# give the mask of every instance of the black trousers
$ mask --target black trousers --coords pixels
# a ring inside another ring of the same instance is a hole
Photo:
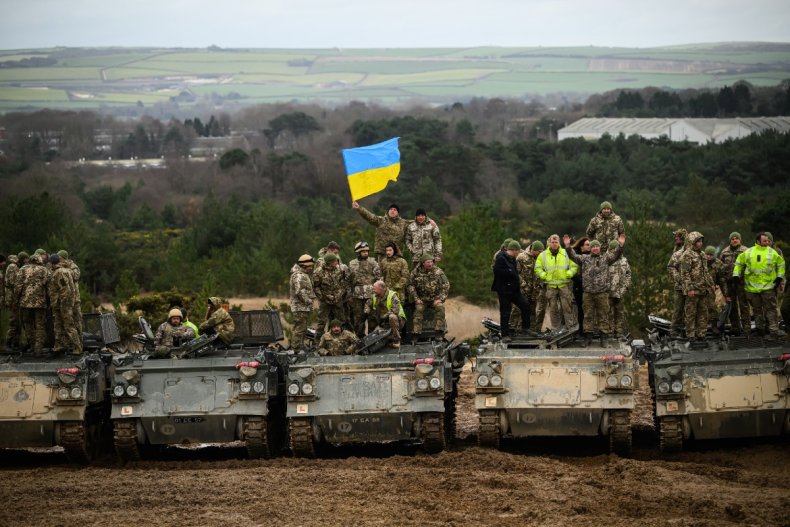
[[[522,327],[526,330],[530,328],[530,308],[528,299],[523,295],[519,293],[515,294],[498,293],[500,317],[500,332],[503,337],[510,334],[510,329],[509,325],[510,321],[511,305],[514,305],[519,308],[522,320]]]

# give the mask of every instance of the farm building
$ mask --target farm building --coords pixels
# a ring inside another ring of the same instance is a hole
[[[584,118],[558,130],[558,140],[573,138],[598,139],[607,134],[613,137],[622,134],[626,136],[637,135],[650,139],[665,136],[674,141],[687,141],[699,144],[710,142],[718,143],[731,139],[736,139],[767,130],[773,130],[784,133],[790,132],[790,117],[761,117],[757,118],[678,118],[674,119],[660,118]]]

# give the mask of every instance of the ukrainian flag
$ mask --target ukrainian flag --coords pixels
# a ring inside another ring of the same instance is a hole
[[[343,150],[342,152],[352,199],[354,201],[381,191],[386,187],[389,181],[396,181],[400,170],[400,153],[398,147],[399,137],[376,144],[368,146]]]

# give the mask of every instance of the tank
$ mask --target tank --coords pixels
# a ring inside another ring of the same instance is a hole
[[[279,453],[284,443],[285,419],[284,373],[287,362],[286,353],[278,343],[284,336],[278,312],[273,310],[231,311],[238,335],[230,347],[217,346],[216,336],[203,335],[170,351],[169,356],[161,357],[154,354],[153,333],[145,319],[140,320],[142,332],[137,338],[143,345],[142,353],[131,353],[115,358],[115,373],[111,388],[113,437],[116,454],[124,461],[139,459],[154,450],[169,445],[194,445],[243,441],[249,458],[268,458]]]
[[[62,447],[69,462],[86,464],[103,454],[111,436],[108,426],[110,405],[107,389],[112,369],[111,363],[112,353],[120,341],[117,323],[113,314],[84,314],[83,319],[83,354],[79,356],[58,354],[35,359],[30,353],[8,352],[0,354],[0,448]]]
[[[724,335],[720,338],[707,338],[703,343],[669,338],[668,321],[651,315],[650,322],[652,327],[648,334],[647,355],[650,366],[650,382],[654,398],[654,408],[661,452],[679,452],[689,441],[734,438],[790,435],[790,346],[787,342],[756,337]]]
[[[513,331],[510,343],[500,341],[499,323],[484,318],[483,323],[489,335],[479,346],[475,366],[475,404],[479,417],[478,441],[481,446],[500,448],[502,438],[521,438],[547,436],[603,436],[609,438],[609,451],[624,456],[630,455],[632,447],[631,413],[635,405],[635,391],[638,387],[640,362],[635,355],[635,347],[617,339],[597,340],[585,347],[576,337],[576,332],[564,330],[543,334]]]
[[[289,367],[287,384],[288,396],[287,414],[291,449],[296,457],[315,457],[317,444],[339,445],[400,442],[421,443],[427,453],[441,452],[454,436],[457,384],[470,347],[465,344],[453,344],[428,331],[412,344],[402,344],[399,350],[387,345],[388,330],[377,329],[359,341],[355,354],[339,356],[321,356],[313,349],[299,355]]]

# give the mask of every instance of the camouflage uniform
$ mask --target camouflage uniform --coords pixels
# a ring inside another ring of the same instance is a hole
[[[608,244],[613,240],[617,240],[618,236],[624,233],[624,225],[622,219],[612,211],[607,218],[602,212],[598,212],[590,221],[586,230],[586,234],[590,240],[598,240],[602,245],[602,251],[608,249]]]
[[[374,319],[378,322],[378,326],[383,327],[387,327],[392,331],[389,338],[390,342],[399,344],[401,341],[400,331],[405,324],[406,318],[403,308],[397,293],[393,290],[387,289],[386,294],[386,298],[381,299],[374,293],[370,300],[370,310]]]
[[[60,352],[67,350],[74,354],[82,354],[82,339],[73,318],[73,312],[74,298],[79,295],[71,272],[67,263],[61,262],[55,265],[47,285],[47,289],[54,322],[54,352]]]
[[[313,307],[313,302],[315,298],[311,277],[306,270],[296,263],[291,269],[291,275],[289,284],[290,300],[290,308],[293,318],[293,332],[291,342],[291,347],[295,350],[301,350],[304,346],[304,339],[308,325],[309,317]]]
[[[406,230],[408,221],[399,216],[393,219],[387,215],[381,216],[377,216],[365,208],[361,206],[356,211],[369,223],[376,227],[374,246],[374,254],[379,259],[384,258],[386,245],[391,242],[395,243],[399,247],[405,247],[405,242]]]
[[[179,346],[195,338],[197,333],[189,326],[183,323],[177,326],[172,325],[168,319],[159,326],[155,335],[155,344],[158,346],[165,346],[169,348]]]
[[[731,280],[732,275],[736,260],[739,255],[747,250],[746,246],[740,244],[735,247],[729,245],[720,253],[720,259],[724,266],[726,275],[728,278],[728,291],[726,296],[730,297],[730,310],[729,319],[731,326],[731,330],[735,333],[744,333],[750,331],[751,310],[747,301],[746,294],[743,283],[739,280]]]
[[[725,298],[729,296],[727,285],[728,278],[732,275],[727,273],[724,265],[719,259],[715,258],[710,261],[706,261],[709,280],[709,293],[707,297],[708,319],[712,322],[712,326],[716,332],[719,314],[719,310],[716,305],[716,296],[715,292],[717,285]]]
[[[631,271],[629,263],[625,257],[621,257],[610,266],[609,279],[610,277],[609,289],[610,317],[613,333],[623,336],[628,333],[626,326],[623,299],[626,292],[631,286]]]
[[[9,325],[5,340],[6,347],[19,347],[20,327],[19,309],[14,297],[14,288],[19,274],[18,259],[14,254],[8,257],[9,264],[6,267],[4,275],[5,305],[8,310]]]
[[[528,249],[521,252],[516,258],[516,265],[520,280],[520,289],[521,293],[528,301],[530,308],[530,315],[531,327],[525,329],[533,329],[536,324],[536,310],[539,293],[541,289],[541,284],[534,272],[535,260]],[[521,326],[520,310],[513,304],[510,317],[510,326],[517,328]],[[545,306],[544,308],[544,317],[545,315]]]
[[[693,232],[688,235],[688,246],[683,252],[680,258],[680,277],[683,293],[686,297],[684,310],[686,337],[691,338],[704,338],[707,330],[707,311],[708,301],[705,297],[709,295],[711,282],[704,253],[701,249],[694,246],[695,242],[703,236],[697,232]],[[689,291],[695,291],[694,296],[689,296]]]
[[[368,257],[366,258],[356,258],[349,263],[349,267],[351,272],[351,280],[352,298],[351,302],[352,308],[352,324],[357,337],[362,338],[365,334],[365,323],[368,322],[368,327],[371,331],[376,325],[376,321],[372,317],[366,304],[373,293],[373,283],[381,279],[381,272],[379,264],[372,258]]]
[[[215,308],[213,312],[209,309],[206,316],[206,320],[199,325],[199,329],[202,333],[211,335],[214,332],[219,335],[219,339],[227,346],[231,344],[235,337],[235,324],[230,314],[221,306],[222,302],[220,298],[216,297],[209,298],[211,305]]]
[[[425,254],[441,258],[442,254],[442,240],[439,228],[426,217],[425,221],[421,224],[416,221],[410,222],[406,229],[405,238],[408,249],[412,256],[412,261],[415,265],[420,263],[420,257]]]
[[[684,322],[685,305],[686,297],[684,294],[680,277],[680,263],[682,254],[686,244],[687,231],[684,229],[678,229],[672,233],[676,236],[681,236],[683,240],[680,244],[676,244],[667,266],[671,281],[673,285],[673,312],[670,329],[672,334],[677,335]]]
[[[438,267],[434,266],[429,270],[421,264],[411,272],[408,289],[410,296],[416,301],[422,301],[415,305],[415,312],[413,322],[413,334],[422,333],[424,313],[426,309],[432,309],[434,313],[434,329],[438,331],[446,331],[445,302],[449,293],[450,285],[445,273]],[[437,300],[441,302],[436,305],[432,304]]]
[[[27,264],[20,269],[15,286],[14,295],[20,309],[21,318],[28,344],[35,354],[42,354],[46,337],[46,317],[47,305],[46,292],[51,273],[48,268],[44,265],[40,256],[33,256]]]
[[[353,332],[346,330],[342,330],[340,334],[336,335],[329,331],[323,334],[318,345],[318,351],[321,356],[327,356],[349,355],[354,353],[358,340],[356,336]]]
[[[79,284],[81,275],[80,269],[74,261],[67,256],[61,259],[66,261],[66,263],[72,275],[76,289],[76,293],[72,309],[72,319],[79,335],[82,336],[82,316],[80,292]]]
[[[314,293],[319,302],[317,328],[316,336],[320,338],[326,330],[327,323],[334,318],[340,320],[343,324],[347,323],[346,310],[346,303],[350,297],[350,271],[347,266],[337,266],[324,264],[313,272],[312,279]]]
[[[405,299],[406,288],[409,278],[409,266],[405,259],[399,255],[395,255],[392,257],[385,257],[380,262],[382,278],[389,289],[395,290],[400,299]]]
[[[623,248],[618,244],[617,249],[596,255],[591,253],[580,255],[576,254],[572,247],[568,246],[566,250],[570,259],[580,266],[584,287],[583,296],[584,324],[583,332],[590,333],[597,329],[603,335],[608,335],[612,333],[612,326],[609,316],[609,301],[610,275],[609,266],[613,265],[622,255]]]

